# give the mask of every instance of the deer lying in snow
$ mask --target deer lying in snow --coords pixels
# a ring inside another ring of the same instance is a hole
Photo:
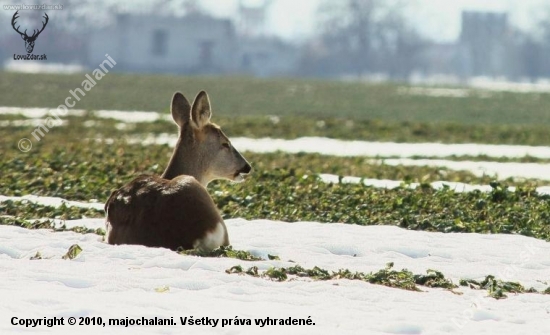
[[[211,114],[210,102],[207,93],[202,90],[196,97],[192,106],[180,92],[174,94],[171,105],[172,116],[179,129],[179,137],[170,161],[162,176],[142,175],[112,193],[105,206],[107,231],[106,240],[109,244],[138,244],[154,247],[163,247],[175,250],[179,248],[189,249],[212,250],[222,245],[227,246],[229,242],[226,226],[206,188],[207,184],[214,179],[227,179],[240,182],[251,170],[251,166],[231,144],[227,137],[218,126],[210,122]]]

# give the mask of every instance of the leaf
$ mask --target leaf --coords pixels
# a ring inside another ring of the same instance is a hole
[[[286,269],[284,268],[271,268],[266,271],[265,270],[264,276],[266,276],[272,279],[274,279],[278,281],[283,281],[287,280],[288,277],[286,273]]]
[[[242,273],[243,271],[243,270],[242,266],[238,265],[236,266],[234,266],[229,269],[228,268],[225,272],[229,274],[234,273]]]
[[[155,292],[162,293],[168,292],[170,290],[168,286],[163,286],[155,288]]]
[[[62,259],[67,259],[71,260],[75,258],[82,252],[82,248],[77,244],[73,244],[68,250],[66,254],[63,257],[62,255]]]
[[[235,250],[230,246],[222,246],[218,248],[211,251],[203,251],[195,249],[188,250],[184,250],[178,249],[178,253],[184,255],[188,255],[204,257],[221,257],[234,258],[242,260],[251,261],[263,260],[262,258],[254,256],[250,252],[241,250]]]
[[[42,256],[40,252],[38,250],[35,255],[30,257],[30,260],[41,260],[42,258]]]
[[[259,275],[258,272],[258,268],[255,266],[251,267],[246,271],[246,274],[256,277],[260,276]]]

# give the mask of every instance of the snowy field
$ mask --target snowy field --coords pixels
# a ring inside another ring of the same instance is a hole
[[[487,291],[460,287],[454,293],[447,290],[422,288],[422,293],[343,279],[324,281],[301,278],[281,282],[224,272],[237,264],[246,268],[257,266],[260,270],[298,265],[308,268],[319,267],[334,271],[341,269],[374,273],[393,261],[395,270],[408,269],[417,274],[424,274],[429,269],[438,270],[455,283],[464,278],[481,280],[488,274],[542,291],[550,285],[550,243],[529,237],[514,235],[450,234],[406,230],[391,226],[364,226],[335,223],[298,222],[294,223],[259,220],[230,219],[226,222],[232,246],[266,259],[275,254],[281,260],[245,261],[229,258],[209,258],[181,255],[166,249],[137,246],[111,246],[104,243],[100,235],[25,229],[0,225],[0,334],[71,334],[75,333],[160,334],[353,334],[550,334],[550,295],[534,294],[508,294],[508,299],[496,300],[487,296]],[[505,178],[514,177],[550,180],[550,164],[481,162],[445,160],[450,156],[525,157],[550,158],[550,147],[464,144],[365,142],[307,137],[294,140],[235,138],[231,141],[240,151],[263,152],[309,152],[335,156],[363,156],[381,164],[413,166],[436,166]],[[100,317],[107,324],[109,319],[173,318],[175,325],[165,326],[67,326],[68,317]],[[102,210],[104,205],[91,198],[89,203],[28,194],[21,197],[0,196],[0,201],[27,201],[44,205],[78,207]],[[133,122],[169,121],[169,116],[152,112],[96,111],[95,116],[126,122],[131,112]],[[28,120],[10,120],[0,127],[28,124],[33,125],[50,113],[49,109],[0,107],[0,114],[24,115]],[[64,317],[66,325],[49,328],[11,325],[19,319]],[[180,325],[180,318],[219,320],[251,320],[251,325],[200,326]],[[361,176],[348,176],[341,181],[383,188],[397,188],[403,181],[366,179]],[[300,326],[256,326],[255,319],[310,319],[314,325]],[[435,188],[449,187],[457,192],[490,191],[490,186],[439,181],[431,184]],[[68,221],[56,220],[56,225],[68,227],[104,228],[104,219],[84,219]],[[128,140],[146,144],[175,144],[175,136],[171,134]],[[61,258],[74,243],[83,249],[73,261]],[[321,173],[320,182],[338,182],[341,177]],[[550,194],[550,187],[544,185],[536,190],[543,194]],[[69,115],[82,116],[85,111],[73,110]],[[439,159],[412,159],[415,157],[430,157]],[[39,252],[42,259],[30,259]],[[437,94],[460,94],[446,91]]]
[[[435,267],[456,282],[461,278],[480,278],[490,273],[540,289],[544,286],[537,279],[548,278],[550,271],[550,244],[531,238],[507,235],[449,234],[410,231],[388,226],[362,226],[338,224],[294,223],[234,219],[227,222],[233,246],[267,259],[267,254],[278,255],[282,261],[264,261],[248,262],[225,258],[203,258],[179,255],[169,250],[136,246],[111,246],[104,243],[94,234],[83,235],[70,232],[54,233],[49,231],[0,226],[0,268],[3,272],[0,288],[3,303],[0,308],[3,321],[0,325],[0,334],[29,333],[99,333],[98,326],[68,326],[26,328],[8,323],[11,318],[75,317],[130,318],[174,318],[176,326],[111,327],[104,333],[139,334],[277,334],[284,332],[301,334],[547,334],[550,326],[550,295],[522,294],[502,300],[489,299],[485,292],[460,287],[461,296],[442,289],[424,289],[421,293],[347,280],[315,281],[300,279],[281,283],[264,279],[224,273],[226,269],[238,264],[247,268],[254,265],[263,271],[272,266],[292,266],[291,260],[305,267],[317,266],[332,270],[346,268],[355,271],[376,271],[393,261],[396,269],[406,268],[418,274]],[[181,326],[178,317],[226,319],[251,319],[252,325],[224,326]],[[316,325],[304,326],[255,326],[254,319],[277,318],[311,318]],[[73,260],[60,259],[72,244],[78,244],[84,251]],[[95,228],[104,224],[100,218],[71,223]],[[30,260],[39,251],[44,259]]]

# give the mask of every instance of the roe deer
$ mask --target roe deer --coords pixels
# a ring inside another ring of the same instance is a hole
[[[142,175],[112,193],[105,206],[107,231],[106,240],[109,244],[138,244],[154,247],[163,247],[175,250],[179,248],[189,249],[212,250],[222,245],[227,246],[229,242],[226,226],[206,188],[207,184],[214,179],[227,179],[240,182],[251,170],[251,166],[231,144],[227,137],[218,126],[210,122],[211,114],[210,102],[207,93],[202,90],[196,97],[192,105],[180,92],[175,93],[172,99],[171,112],[173,119],[179,128],[179,137],[171,158],[162,176]]]

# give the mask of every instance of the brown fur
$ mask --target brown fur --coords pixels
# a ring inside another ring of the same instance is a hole
[[[153,247],[164,247],[175,250],[181,247],[185,249],[192,249],[196,241],[205,237],[206,233],[213,230],[219,222],[225,225],[213,201],[203,186],[199,184],[195,178],[188,176],[180,176],[170,180],[151,175],[141,175],[128,184],[118,190],[113,192],[106,204],[108,219],[111,223],[121,223],[108,234],[107,242],[111,244],[138,244]],[[226,232],[223,245],[229,245],[228,237]],[[197,215],[198,211],[202,215]]]

